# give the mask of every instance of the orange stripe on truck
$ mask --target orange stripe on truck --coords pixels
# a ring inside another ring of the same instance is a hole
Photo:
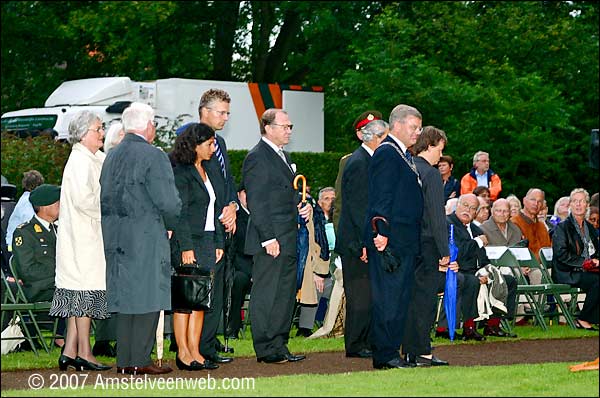
[[[251,96],[254,106],[256,112],[257,118],[260,121],[261,118],[266,109],[264,103],[259,87],[258,83],[248,83],[248,85]]]
[[[281,90],[279,84],[269,84],[268,86],[275,108],[282,108],[282,95]]]

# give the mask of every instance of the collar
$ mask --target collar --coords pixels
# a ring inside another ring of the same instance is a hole
[[[401,149],[403,153],[405,153],[407,149],[406,145],[396,137],[394,135],[390,134],[388,134],[388,138],[389,136]]]
[[[261,138],[262,142],[263,141],[277,153],[278,153],[279,150],[283,150],[283,147],[280,148],[271,141],[265,137],[263,135]]]
[[[44,226],[47,231],[50,231],[50,222],[41,218],[36,214],[34,214],[34,216],[37,220],[38,222]]]
[[[373,156],[374,152],[371,148],[364,143],[362,143],[361,146],[371,157]]]

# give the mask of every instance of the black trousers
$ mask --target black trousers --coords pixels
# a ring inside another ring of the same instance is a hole
[[[117,367],[144,367],[152,364],[151,354],[156,337],[156,331],[160,312],[152,312],[143,314],[115,314],[117,317]]]
[[[480,282],[478,277],[472,274],[457,272],[457,290],[456,313],[456,326],[458,327],[462,316],[463,321],[469,319],[478,317],[477,304],[477,298],[479,291]],[[437,293],[443,293],[445,289],[446,273],[444,272],[438,272],[437,281]],[[448,327],[445,309],[445,302],[443,302],[438,323],[438,327]],[[435,318],[435,313],[433,315]]]
[[[371,305],[371,286],[369,278],[369,263],[364,263],[358,257],[350,256],[341,256],[343,267],[343,284],[346,301],[346,308],[344,338],[346,353],[356,353],[364,349],[371,349],[370,341]]]
[[[385,271],[382,266],[380,256],[375,249],[370,249],[368,252],[372,302],[371,343],[373,350],[373,361],[374,365],[382,364],[399,357],[399,351],[403,342],[406,319],[414,281],[415,255],[405,255],[401,257],[401,267],[392,272]]]
[[[282,251],[275,259],[263,251],[253,256],[253,282],[251,293],[249,309],[251,314],[251,322],[253,345],[257,358],[273,355],[285,355],[290,353],[287,346],[292,321],[296,294],[296,254]]]
[[[200,236],[193,236],[195,255],[198,262],[203,265],[214,269],[213,302],[213,308],[209,311],[205,311],[204,320],[200,344],[200,353],[204,356],[212,356],[216,355],[217,337],[217,333],[222,316],[224,297],[224,267],[226,260],[226,254],[224,254],[219,262],[215,264],[216,259],[215,254],[216,247],[214,241],[214,232],[206,232]],[[227,253],[227,246],[224,251]],[[226,244],[230,244],[230,240]]]
[[[227,336],[236,336],[241,327],[241,308],[244,302],[246,294],[250,291],[251,285],[251,280],[247,273],[236,270],[234,275],[234,279],[231,298],[230,322],[225,332]]]
[[[580,287],[586,294],[586,297],[580,314],[578,318],[593,324],[599,324],[599,289],[600,276],[598,273],[582,272],[579,283],[572,286]]]
[[[409,353],[417,355],[426,355],[431,353],[431,345],[430,334],[434,319],[431,315],[435,314],[437,301],[437,283],[439,271],[439,260],[441,256],[434,241],[429,239],[423,239],[421,251],[422,255],[417,257],[415,268],[414,285],[408,312],[405,332],[405,336],[402,349],[403,353]]]

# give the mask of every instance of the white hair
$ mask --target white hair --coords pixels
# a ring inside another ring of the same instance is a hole
[[[130,106],[126,108],[122,115],[122,120],[124,131],[127,132],[133,131],[140,132],[145,130],[149,121],[152,122],[154,119],[154,111],[152,107],[146,104],[137,102],[133,102]]]
[[[104,143],[104,152],[107,153],[111,149],[120,143],[122,136],[120,136],[120,133],[123,129],[123,123],[117,122],[112,124],[106,133]]]
[[[69,134],[68,141],[69,143],[74,144],[80,142],[83,138],[88,132],[90,127],[94,122],[102,120],[97,114],[88,110],[83,110],[75,114],[74,118],[70,121],[68,129]]]

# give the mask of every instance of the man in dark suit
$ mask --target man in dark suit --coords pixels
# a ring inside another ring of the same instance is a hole
[[[290,161],[289,154],[283,151],[283,146],[289,142],[293,126],[286,112],[280,109],[267,109],[261,117],[261,139],[245,158],[243,165],[243,184],[246,189],[248,205],[250,212],[245,248],[247,254],[253,255],[253,284],[251,292],[250,307],[253,343],[258,362],[273,363],[293,362],[305,359],[303,355],[292,355],[287,346],[292,320],[296,290],[296,256],[297,218],[298,212],[307,222],[311,214],[311,206],[301,206],[298,202],[298,196],[293,186],[295,167]]]
[[[458,248],[457,262],[459,266],[459,273],[469,279],[478,278],[481,284],[488,283],[487,276],[476,275],[477,271],[490,263],[485,250],[488,241],[483,231],[473,223],[479,204],[478,198],[473,194],[464,194],[459,197],[456,211],[447,217],[448,224],[454,224],[455,242]],[[462,340],[475,340],[480,341],[486,339],[477,331],[474,319],[478,315],[476,301],[478,289],[472,295],[467,287],[460,293],[464,323]],[[508,289],[508,294],[506,306],[508,311],[507,318],[514,317],[516,303],[516,290],[517,284],[515,278],[510,275],[503,275]],[[500,337],[509,337],[508,333],[500,329],[501,317],[495,314],[487,320],[483,334]]]
[[[344,291],[346,299],[346,312],[344,336],[346,357],[371,358],[372,354],[369,338],[370,334],[371,310],[371,294],[369,278],[369,265],[367,259],[366,246],[363,239],[368,197],[368,168],[375,150],[387,135],[388,131],[388,123],[381,119],[381,113],[376,111],[370,111],[360,115],[355,124],[357,135],[362,141],[361,146],[356,149],[347,160],[341,177],[341,192],[345,198],[336,234],[336,246],[335,251],[341,256],[343,267]]]
[[[367,222],[365,226],[365,240],[367,247],[372,296],[372,308],[371,339],[373,350],[373,364],[376,369],[414,367],[399,356],[399,350],[403,340],[404,325],[413,284],[416,257],[420,254],[420,232],[423,209],[423,196],[419,176],[411,155],[406,149],[415,144],[418,135],[421,131],[422,117],[418,110],[408,105],[400,104],[393,109],[390,115],[390,133],[374,153],[368,172],[368,199]],[[386,248],[401,265],[390,271],[386,270],[381,254]],[[388,223],[378,222],[378,234],[372,239],[370,221],[375,217],[384,217]]]
[[[199,107],[200,122],[209,125],[215,132],[215,152],[208,163],[207,167],[216,170],[219,178],[212,182],[215,186],[215,191],[224,192],[224,197],[219,199],[224,205],[222,209],[218,209],[217,218],[221,215],[220,220],[225,229],[226,236],[230,236],[236,232],[236,212],[238,208],[236,188],[231,169],[225,139],[216,133],[224,128],[230,114],[230,105],[231,99],[226,91],[219,89],[210,89],[201,96]],[[231,238],[227,238],[225,244],[225,254],[216,266],[215,270],[214,299],[214,310],[205,313],[204,323],[202,332],[200,348],[201,354],[206,358],[216,363],[230,363],[234,358],[219,356],[218,351],[223,351],[223,347],[217,338],[217,334],[223,310],[224,294],[224,267],[231,243]]]

